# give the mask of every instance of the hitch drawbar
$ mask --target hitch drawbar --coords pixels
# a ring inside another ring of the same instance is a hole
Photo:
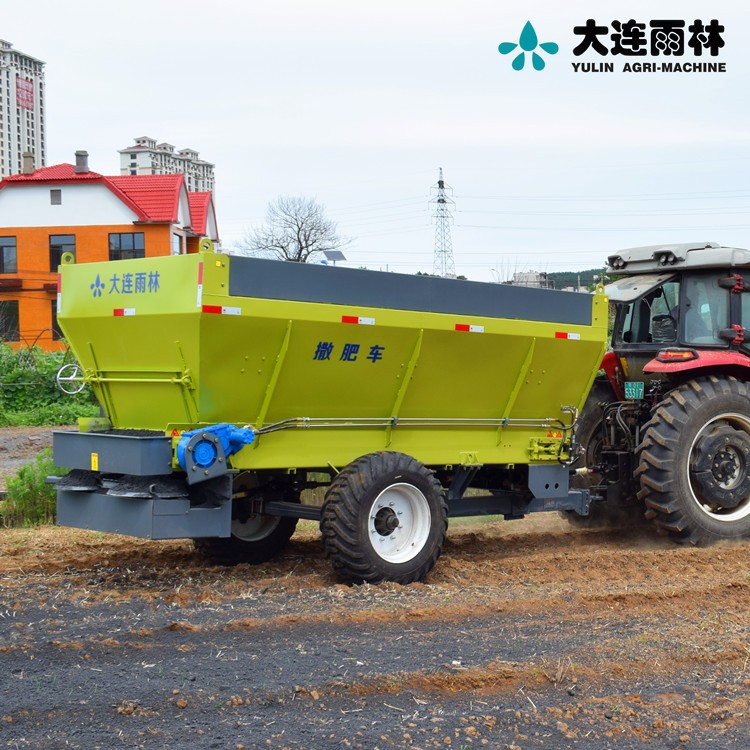
[[[193,484],[223,475],[228,471],[226,458],[236,453],[244,447],[253,443],[255,439],[255,431],[248,427],[240,428],[230,424],[219,424],[183,433],[177,447],[177,458],[181,467],[186,473],[187,483]]]

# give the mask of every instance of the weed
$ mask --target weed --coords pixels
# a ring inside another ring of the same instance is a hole
[[[7,482],[7,498],[0,503],[0,518],[4,527],[20,527],[54,523],[55,517],[56,494],[54,486],[46,484],[45,478],[50,475],[62,475],[68,472],[53,465],[50,448],[46,448],[39,453],[34,461],[22,467],[14,477],[10,477]]]

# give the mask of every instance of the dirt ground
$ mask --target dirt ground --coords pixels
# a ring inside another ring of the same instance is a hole
[[[746,543],[699,549],[678,547],[649,530],[573,530],[556,516],[541,515],[523,521],[453,526],[442,558],[424,584],[350,587],[338,582],[325,559],[314,524],[303,523],[284,554],[270,564],[226,569],[205,564],[188,542],[151,542],[97,533],[50,528],[0,531],[0,747],[31,748],[373,748],[522,748],[750,748],[750,545]]]

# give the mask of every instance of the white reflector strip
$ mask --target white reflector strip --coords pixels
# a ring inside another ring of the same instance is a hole
[[[232,307],[222,306],[221,313],[227,315],[234,315],[238,316],[241,315],[241,307]]]
[[[555,332],[555,338],[561,339],[576,340],[581,340],[581,335],[577,333],[561,332]]]
[[[341,322],[350,324],[375,325],[375,318],[368,317],[352,316],[346,315],[342,317]]]

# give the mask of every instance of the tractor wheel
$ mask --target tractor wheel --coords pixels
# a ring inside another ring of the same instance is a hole
[[[405,584],[423,579],[435,564],[442,551],[447,531],[447,507],[439,482],[424,465],[412,457],[397,452],[380,452],[366,455],[349,464],[334,480],[326,494],[320,524],[326,554],[341,577],[355,583],[389,581]]]
[[[601,462],[601,452],[603,440],[602,425],[606,405],[617,399],[609,382],[595,382],[580,414],[576,430],[577,439],[582,449],[580,457],[571,465],[572,469],[595,466]],[[572,511],[564,511],[560,514],[572,527],[584,529],[629,528],[645,523],[643,506],[634,496],[616,504],[604,501],[593,502],[588,516],[581,516]],[[574,489],[587,489],[602,482],[602,476],[596,472],[582,476],[572,476],[570,482],[570,487]]]
[[[659,528],[679,541],[698,544],[724,539],[735,539],[750,535],[750,385],[734,378],[709,376],[691,381],[673,390],[657,408],[644,429],[644,439],[639,447],[640,463],[636,472],[641,488],[638,495],[648,508],[648,514]]]
[[[581,412],[575,429],[577,440],[582,449],[581,454],[571,466],[572,469],[594,466],[601,462],[601,449],[603,440],[602,427],[605,406],[616,399],[610,383],[595,382]],[[584,476],[575,476],[571,478],[570,484],[572,488],[584,489],[597,484],[601,481],[601,476],[597,474],[591,474]]]
[[[294,532],[298,519],[257,514],[248,516],[241,520],[236,518],[232,520],[231,536],[227,538],[202,538],[193,540],[195,548],[210,561],[222,565],[235,565],[241,563],[259,564],[268,561],[284,548]]]

